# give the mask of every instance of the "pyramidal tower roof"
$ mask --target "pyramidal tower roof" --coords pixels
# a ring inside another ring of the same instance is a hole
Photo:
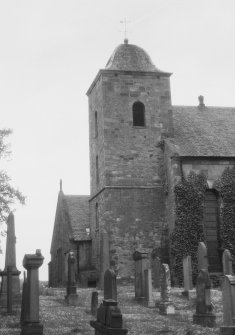
[[[129,44],[127,39],[125,39],[124,44],[120,44],[114,51],[105,67],[106,70],[110,70],[133,71],[156,72],[162,72],[156,68],[150,57],[146,52],[146,51],[138,46],[131,44]]]

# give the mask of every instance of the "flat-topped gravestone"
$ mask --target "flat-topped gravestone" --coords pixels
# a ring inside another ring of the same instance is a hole
[[[104,300],[112,299],[113,300],[117,301],[117,291],[116,276],[114,271],[110,269],[107,269],[104,275]]]
[[[91,314],[96,317],[97,316],[98,300],[98,291],[93,291],[91,297]]]
[[[235,281],[235,276],[227,275],[225,275],[222,280],[222,292],[223,314],[223,325],[220,329],[221,334],[227,335],[234,334],[235,334]]]
[[[206,246],[204,242],[199,242],[197,254],[198,264],[198,270],[199,272],[202,268],[203,269],[207,271],[208,271],[208,263],[207,250]]]
[[[16,302],[20,301],[20,278],[19,280],[20,271],[17,270],[16,263],[16,247],[15,224],[14,217],[13,213],[10,213],[8,217],[7,224],[7,238],[6,245],[5,266],[4,271],[1,271],[0,274],[2,276],[1,291],[0,302],[3,306],[7,304],[7,270],[10,266],[11,270],[12,277],[11,284],[11,289],[12,299],[15,303]]]
[[[135,298],[139,300],[144,300],[145,281],[144,272],[149,266],[148,254],[149,253],[144,250],[136,250],[133,254],[133,258],[135,262]]]
[[[76,290],[75,270],[75,256],[74,252],[70,251],[68,257],[68,271],[67,290],[67,294],[65,297],[66,302],[71,305],[77,305],[78,303],[78,296]]]
[[[168,264],[162,264],[161,277],[161,300],[159,304],[159,310],[160,314],[166,315],[167,314],[175,314],[175,309],[169,295],[170,295],[171,283],[170,274],[170,270]]]
[[[157,289],[160,289],[160,284],[161,268],[161,261],[159,257],[157,256],[153,258],[152,259],[152,269],[153,283],[153,287]]]
[[[208,271],[204,270],[206,269],[201,269],[199,272],[198,279],[197,277],[196,292],[197,296],[196,297],[196,312],[193,316],[193,323],[198,324],[205,327],[215,327],[215,323],[216,317],[212,312],[213,306],[212,307],[210,292],[211,284]]]
[[[149,307],[154,307],[154,304],[152,290],[152,270],[150,269],[146,269],[145,271],[144,269],[145,285],[145,298],[146,306]]]
[[[230,251],[227,249],[225,249],[223,253],[222,259],[223,267],[223,274],[226,275],[233,275],[232,258]]]
[[[183,258],[183,268],[184,286],[184,290],[182,294],[187,297],[189,297],[189,291],[192,290],[193,286],[192,281],[192,269],[191,260],[191,256],[187,256]]]

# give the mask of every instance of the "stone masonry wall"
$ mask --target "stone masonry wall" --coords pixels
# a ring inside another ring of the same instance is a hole
[[[104,142],[105,154],[105,184],[108,185],[156,186],[161,184],[159,169],[161,163],[162,155],[161,150],[158,146],[166,123],[164,117],[168,115],[168,111],[171,105],[169,78],[158,78],[150,74],[144,75],[132,73],[128,74],[124,73],[105,73],[102,79],[103,87]],[[132,107],[135,101],[141,101],[145,106],[145,127],[133,127],[133,115]]]
[[[89,137],[90,159],[90,189],[91,195],[96,194],[98,190],[102,188],[105,184],[104,177],[105,166],[104,165],[104,130],[103,123],[104,125],[103,118],[103,102],[102,83],[101,78],[97,81],[95,89],[93,89],[89,96]],[[96,174],[96,156],[98,156],[99,178],[99,182],[97,185]],[[98,136],[96,136],[95,127],[95,112],[97,112]]]
[[[101,208],[100,217],[100,227],[98,232],[94,227],[91,230],[94,235],[93,243],[94,253],[97,257],[96,263],[98,271],[100,266],[99,262],[100,256],[100,232],[105,231],[109,234],[110,256],[110,266],[117,270],[119,277],[129,277],[134,275],[134,262],[132,258],[133,252],[137,249],[146,249],[150,252],[155,248],[159,248],[161,239],[162,227],[164,226],[165,216],[164,198],[162,188],[158,187],[154,188],[107,188],[98,196],[96,200],[99,204],[99,208]],[[91,207],[91,216],[95,217],[95,198]]]

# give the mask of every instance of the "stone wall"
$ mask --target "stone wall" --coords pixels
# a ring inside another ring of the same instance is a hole
[[[94,237],[93,241],[94,253],[96,253],[97,260],[96,263],[98,272],[100,266],[99,262],[100,256],[100,237],[102,231],[107,231],[109,238],[110,266],[116,269],[120,277],[128,278],[134,275],[134,262],[132,258],[133,252],[137,249],[145,249],[150,252],[155,248],[159,248],[161,239],[162,230],[165,220],[164,196],[161,187],[149,188],[137,188],[139,187],[122,188],[108,187],[100,194],[96,200],[102,209],[100,220],[100,230],[97,232],[94,225],[90,227]],[[91,203],[91,217],[94,217],[95,206]]]

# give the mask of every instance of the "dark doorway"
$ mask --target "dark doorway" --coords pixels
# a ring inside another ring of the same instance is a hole
[[[204,231],[206,239],[207,250],[208,254],[209,272],[215,273],[216,272],[222,272],[222,266],[220,248],[219,241],[219,227],[218,204],[218,200],[216,192],[213,190],[207,190],[205,195],[204,214]]]

